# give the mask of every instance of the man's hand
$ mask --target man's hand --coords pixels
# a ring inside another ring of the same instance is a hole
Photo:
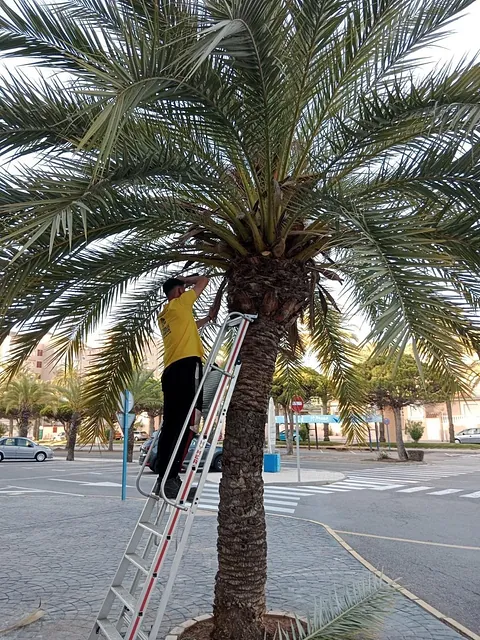
[[[190,276],[177,276],[177,279],[181,280],[187,285],[193,285],[193,287],[197,297],[198,298],[206,287],[209,281],[209,278],[199,275],[192,275]]]

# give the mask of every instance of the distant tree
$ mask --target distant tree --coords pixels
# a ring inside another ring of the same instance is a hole
[[[155,417],[162,416],[163,413],[164,403],[161,381],[153,377],[152,374],[146,381],[138,400],[134,397],[135,402],[134,409],[136,412],[145,413],[149,416],[149,432],[151,436],[154,429],[154,423]]]
[[[134,399],[133,411],[137,416],[145,412],[155,415],[160,415],[163,410],[163,395],[160,381],[156,380],[153,376],[153,371],[145,369],[137,369],[131,374],[127,387],[132,394]],[[135,427],[133,423],[129,430],[128,437],[128,450],[127,455],[129,463],[133,461],[134,434]],[[152,424],[152,417],[150,424]]]
[[[277,359],[275,371],[271,391],[271,395],[276,404],[280,406],[284,414],[287,455],[293,455],[293,439],[294,427],[293,414],[291,410],[291,403],[293,396],[302,394],[303,390],[302,383],[302,368],[297,358],[291,356],[293,354],[280,353]]]
[[[362,363],[359,367],[360,375],[371,403],[382,409],[388,406],[392,408],[394,415],[396,439],[398,456],[400,460],[407,460],[408,458],[403,439],[401,415],[401,410],[407,406],[423,403],[428,393],[429,379],[422,378],[416,362],[412,356],[405,353],[396,364],[388,361],[384,358],[379,358]]]
[[[76,370],[72,369],[63,374],[55,380],[54,388],[56,395],[56,401],[53,407],[46,408],[43,413],[45,415],[61,422],[64,427],[67,438],[67,450],[66,461],[73,461],[78,432],[82,421],[86,414],[86,408],[85,387],[84,382]]]
[[[303,390],[304,400],[309,401],[315,397],[321,398],[322,406],[322,411],[324,415],[329,414],[329,402],[334,399],[334,386],[328,377],[311,368],[305,367],[301,374],[301,385]],[[324,422],[324,441],[330,441],[329,432],[329,424]]]
[[[46,405],[54,405],[56,401],[55,393],[51,386],[41,381],[34,376],[23,371],[7,384],[3,397],[3,402],[7,412],[14,411],[18,414],[19,436],[24,437],[28,436],[29,423],[32,417],[40,412],[41,408]]]

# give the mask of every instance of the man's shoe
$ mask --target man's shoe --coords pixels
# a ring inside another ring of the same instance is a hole
[[[164,487],[164,491],[165,497],[171,500],[175,500],[178,494],[181,485],[181,481],[178,476],[175,478],[168,478],[165,483]],[[160,496],[160,489],[163,478],[159,477],[154,488],[153,493]]]

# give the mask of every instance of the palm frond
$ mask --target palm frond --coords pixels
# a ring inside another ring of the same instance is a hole
[[[279,640],[287,640],[291,638],[295,640],[343,640],[356,637],[375,638],[382,628],[385,618],[392,609],[395,591],[379,578],[371,577],[366,580],[353,583],[342,590],[335,590],[331,597],[321,600],[316,603],[314,614],[308,618],[306,624],[299,620],[293,623],[290,630],[278,630],[275,637]]]

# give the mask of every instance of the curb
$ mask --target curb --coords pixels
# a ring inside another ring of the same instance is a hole
[[[179,640],[179,637],[188,629],[198,622],[208,620],[213,618],[213,613],[200,615],[186,621],[170,630],[164,640]],[[303,622],[307,622],[306,618],[296,616],[290,612],[279,610],[267,610],[267,615],[282,617],[289,617],[294,621],[297,619]]]
[[[410,600],[418,605],[443,623],[470,640],[480,640],[480,636],[452,618],[446,616],[438,610],[395,581],[388,577],[382,572],[375,567],[356,551],[333,529],[320,521],[292,516],[282,516],[274,514],[268,516],[288,518],[297,520],[301,520],[322,526],[340,545],[367,569]],[[169,638],[167,640],[174,640]]]

